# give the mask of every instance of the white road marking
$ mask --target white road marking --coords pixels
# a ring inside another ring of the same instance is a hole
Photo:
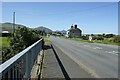
[[[110,54],[118,55],[120,53],[117,51],[104,51]],[[98,46],[93,47],[89,45],[85,45],[83,46],[95,49],[100,49],[98,50],[102,49],[102,47],[98,47]]]
[[[104,51],[111,54],[117,55],[119,54],[116,54],[120,52],[114,51],[109,52],[111,51]]]
[[[95,47],[92,49],[102,49],[102,47]]]
[[[113,51],[113,53],[119,54],[119,52],[117,51]]]
[[[83,45],[94,49],[102,49],[102,47],[99,47],[95,46],[95,47],[88,45]]]
[[[83,45],[89,47],[91,45]]]

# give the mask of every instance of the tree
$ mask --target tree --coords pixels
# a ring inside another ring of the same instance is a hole
[[[102,36],[105,37],[105,33],[103,33]]]
[[[10,46],[12,47],[8,48],[5,49],[4,47],[5,50],[2,51],[3,59],[2,61],[4,62],[5,61],[12,57],[18,53],[26,48],[31,45],[35,42],[40,39],[40,34],[37,34],[38,32],[34,30],[26,28],[26,27],[19,28],[21,27],[19,27],[16,31],[14,35],[15,36],[11,38],[10,41]]]
[[[96,36],[93,34],[91,34],[91,36]]]
[[[106,34],[105,36],[106,38],[110,38],[116,36],[113,34]]]
[[[82,39],[87,40],[89,39],[89,35],[84,35],[83,34]]]
[[[119,43],[120,43],[120,36],[116,36],[115,38],[114,36],[114,42]]]

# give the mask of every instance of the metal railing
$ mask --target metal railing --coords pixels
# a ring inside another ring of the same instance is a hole
[[[27,48],[16,55],[8,60],[2,64],[0,66],[0,78],[2,79],[6,78],[4,79],[14,79],[19,80],[17,79],[25,78],[29,79],[31,75],[31,71],[33,66],[36,61],[37,57],[39,53],[42,49],[43,39],[41,39],[39,40]]]

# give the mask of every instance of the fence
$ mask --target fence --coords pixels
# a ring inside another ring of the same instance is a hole
[[[25,78],[29,79],[31,75],[31,71],[33,66],[36,61],[37,57],[39,53],[42,49],[43,39],[38,40],[36,43],[35,43],[30,46],[13,57],[8,60],[2,64],[0,66],[0,78],[5,79],[3,78],[8,79],[16,80],[20,79]]]

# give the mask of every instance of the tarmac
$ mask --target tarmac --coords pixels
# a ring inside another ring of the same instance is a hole
[[[45,43],[44,48],[40,53],[38,56],[38,58],[36,64],[35,64],[31,73],[31,78],[35,78],[39,80],[39,79],[42,80],[50,80],[50,79],[54,80],[58,79],[56,80],[70,80],[76,78],[76,79],[85,78],[92,78],[92,76],[85,71],[76,63],[70,58],[66,55],[56,46],[55,45],[48,42],[49,43]]]

